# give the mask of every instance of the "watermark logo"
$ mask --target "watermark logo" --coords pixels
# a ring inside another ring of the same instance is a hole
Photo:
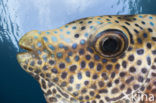
[[[146,94],[141,91],[134,91],[136,92],[132,92],[132,93],[128,95],[126,94],[124,98],[132,103],[137,103],[143,101],[154,102],[155,101],[154,94]]]

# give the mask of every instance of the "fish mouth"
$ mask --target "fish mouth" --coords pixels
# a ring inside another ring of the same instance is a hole
[[[37,31],[33,31],[26,33],[19,41],[19,46],[21,49],[23,51],[17,54],[17,59],[20,64],[25,62],[25,63],[31,60],[31,59],[38,58],[39,56],[37,52],[38,48],[39,49],[41,48],[36,47],[36,43],[40,42],[42,43],[41,39],[41,35],[37,33],[39,32]]]
[[[21,47],[21,52],[20,52],[16,55],[21,55],[27,53],[32,53],[33,51],[33,49],[23,45],[19,44],[20,49]]]
[[[18,53],[17,55],[17,59],[20,64],[26,62],[32,58],[33,56],[32,57],[32,52],[33,50],[29,48],[25,47],[21,45],[20,46],[19,44],[20,48],[22,48],[23,51]]]
[[[32,39],[27,37],[25,37],[25,34],[19,41],[19,46],[22,50],[23,51],[17,54],[21,54],[31,52],[33,51],[33,46],[31,45],[32,43]]]
[[[19,41],[19,47],[21,48],[22,52],[19,52],[17,55],[17,59],[20,64],[28,61],[33,57],[33,53],[34,49],[33,44],[33,38],[32,38],[27,34],[23,36]]]
[[[17,55],[17,59],[19,63],[23,63],[31,59],[32,57],[32,55],[31,54],[27,52],[22,52],[24,53],[18,53]]]
[[[35,47],[34,49],[34,46],[36,42],[37,41],[40,39],[36,39],[33,37],[37,36],[35,37],[39,37],[41,36],[37,33],[39,32],[35,30],[27,33],[23,36],[22,37],[19,41],[19,44],[20,48],[21,48],[27,51],[27,52],[31,52],[34,51]]]
[[[25,52],[30,52],[34,50],[31,48],[19,44],[20,48],[26,51]],[[24,52],[23,53],[24,53]]]

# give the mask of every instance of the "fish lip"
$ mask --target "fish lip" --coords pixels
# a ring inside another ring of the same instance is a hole
[[[22,53],[18,53],[16,56],[18,63],[20,63],[20,65],[23,63],[27,62],[28,60],[32,58],[32,57],[31,53],[27,52],[20,52]]]
[[[21,46],[19,47],[23,49],[26,50],[18,53],[17,54],[16,56],[18,63],[24,63],[26,59],[29,59],[24,55],[33,55],[31,54],[32,50],[32,49],[24,47],[25,46]],[[29,58],[31,57],[33,56],[29,56]]]
[[[27,51],[25,52],[30,52],[34,50],[31,48],[25,47],[27,46],[19,45],[20,47],[21,48],[25,50]]]
[[[18,52],[16,58],[17,56],[17,58],[21,56],[28,55],[30,56],[31,54],[31,57],[37,56],[37,54],[35,52],[34,48],[31,48],[25,45],[23,45],[19,43],[19,47],[23,50],[25,51],[22,51]],[[18,59],[18,61],[19,61],[19,60]]]
[[[19,63],[23,63],[27,60],[31,58],[32,56],[33,49],[28,47],[25,45],[23,45],[19,43],[19,47],[23,50],[25,51],[22,51],[18,53],[17,53],[16,57]]]

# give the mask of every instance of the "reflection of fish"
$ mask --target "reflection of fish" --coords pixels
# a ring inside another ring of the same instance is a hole
[[[40,84],[45,96],[47,103],[58,103],[62,101],[66,103],[108,103],[112,102],[129,101],[128,96],[127,97],[128,100],[122,98],[129,94],[129,97],[138,90],[144,93],[152,94],[156,96],[156,43],[156,37],[154,33],[156,32],[156,15],[133,15],[131,16],[104,16],[90,17],[75,21],[68,24],[57,29],[40,32],[38,31],[32,31],[24,35],[19,42],[20,47],[26,49],[27,52],[18,54],[17,57],[19,63],[24,70],[32,75]]]

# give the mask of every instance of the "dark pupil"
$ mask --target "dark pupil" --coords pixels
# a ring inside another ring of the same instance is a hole
[[[121,42],[119,38],[115,37],[107,37],[103,39],[101,43],[101,48],[104,54],[109,54],[107,55],[112,54],[118,52],[120,50]]]

